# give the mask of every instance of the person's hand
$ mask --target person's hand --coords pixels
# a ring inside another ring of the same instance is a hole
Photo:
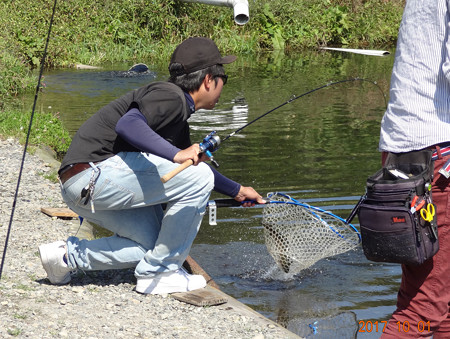
[[[254,204],[265,204],[265,200],[263,200],[262,196],[251,187],[249,187],[241,186],[239,192],[234,199],[237,201],[241,202],[246,201],[241,205],[244,207],[251,207],[256,205]]]
[[[209,157],[203,153],[200,152],[199,144],[193,144],[193,145],[185,149],[180,151],[174,156],[173,160],[175,163],[179,163],[181,164],[188,160],[192,160],[193,164],[194,165],[198,165],[200,162],[205,161],[209,159]]]

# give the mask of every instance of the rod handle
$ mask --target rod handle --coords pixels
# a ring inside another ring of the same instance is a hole
[[[179,173],[190,166],[194,163],[192,159],[188,159],[179,166],[173,170],[161,177],[162,184],[163,183],[165,183],[171,179]]]

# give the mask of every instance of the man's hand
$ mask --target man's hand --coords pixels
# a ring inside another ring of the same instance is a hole
[[[209,159],[209,157],[203,153],[200,153],[200,151],[199,144],[193,144],[193,145],[185,149],[180,151],[174,156],[173,160],[175,163],[179,163],[181,164],[188,160],[192,160],[193,165],[198,165],[200,162],[205,161]]]
[[[239,192],[234,199],[240,202],[247,201],[242,204],[243,207],[248,207],[255,206],[255,204],[265,204],[265,202],[260,194],[255,191],[252,187],[249,187],[241,186]]]

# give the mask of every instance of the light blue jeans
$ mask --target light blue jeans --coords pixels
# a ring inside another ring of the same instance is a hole
[[[96,165],[101,171],[96,181],[93,198],[95,213],[92,213],[89,201],[86,205],[81,197],[81,191],[90,181],[93,169],[88,169],[72,177],[61,186],[63,199],[72,210],[84,218],[113,232],[113,236],[90,240],[81,240],[76,237],[69,237],[67,241],[69,266],[75,269],[92,270],[135,268],[135,277],[143,277],[180,268],[188,254],[199,229],[210,194],[214,186],[214,176],[209,166],[203,163],[189,167],[164,184],[159,179],[179,165],[154,155],[136,152],[123,152]],[[162,204],[166,204],[164,211]]]

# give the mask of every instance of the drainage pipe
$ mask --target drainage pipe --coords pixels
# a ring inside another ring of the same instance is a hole
[[[182,0],[180,1],[187,2],[200,3],[212,5],[221,6],[233,7],[234,11],[234,19],[237,25],[242,25],[246,24],[249,20],[249,6],[247,0]]]

